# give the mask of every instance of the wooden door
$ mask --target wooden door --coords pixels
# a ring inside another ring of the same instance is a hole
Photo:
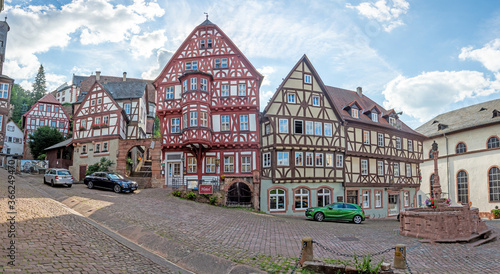
[[[80,165],[79,170],[79,181],[83,181],[83,180],[85,177],[85,175],[87,167],[86,165]]]

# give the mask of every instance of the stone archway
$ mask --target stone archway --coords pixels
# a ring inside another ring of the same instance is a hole
[[[253,205],[254,188],[252,184],[246,180],[239,178],[234,178],[228,183],[226,180],[224,189],[225,193],[225,204],[229,206],[245,206],[252,207]]]
[[[134,180],[138,181],[139,185],[144,188],[151,187],[162,187],[161,170],[161,158],[160,139],[143,139],[139,140],[119,140],[119,149],[117,153],[117,157],[116,172],[123,174],[127,174],[127,156],[129,152],[135,147],[140,146],[145,148],[144,156],[151,160],[151,177],[146,177],[138,179],[134,177]]]

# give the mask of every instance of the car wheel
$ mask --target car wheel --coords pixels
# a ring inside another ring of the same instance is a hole
[[[120,193],[121,191],[121,186],[117,184],[116,184],[113,189],[115,193]]]
[[[47,184],[47,182],[44,176],[43,181],[44,182],[42,183]]]
[[[353,222],[356,224],[360,224],[362,221],[362,217],[360,215],[356,215],[355,217],[354,215]]]
[[[67,188],[71,188],[72,186],[72,184],[71,184],[67,186],[69,187]]]
[[[130,193],[134,193],[134,190],[131,190]]]
[[[314,215],[314,219],[319,222],[323,221],[324,219],[324,214],[320,212],[319,212]]]
[[[89,181],[87,185],[89,189],[92,189],[93,187],[93,182],[91,181]]]
[[[51,187],[54,187],[54,182],[55,181],[51,180]]]

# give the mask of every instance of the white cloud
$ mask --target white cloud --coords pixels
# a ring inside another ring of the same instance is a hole
[[[276,71],[274,67],[269,66],[265,66],[262,68],[257,69],[258,72],[264,76],[264,79],[261,85],[262,86],[270,85],[271,83],[268,77]]]
[[[473,49],[473,47],[466,47],[462,48],[459,57],[462,60],[470,59],[473,60],[478,61],[482,63],[484,67],[493,72],[500,72],[500,39],[496,38],[498,39],[493,40],[486,44],[483,48],[477,49]]]
[[[451,104],[462,101],[466,99],[489,95],[496,92],[495,89],[499,83],[486,78],[483,73],[475,71],[467,71],[436,71],[423,73],[415,77],[409,78],[400,75],[387,84],[385,90],[381,93],[385,96],[384,107],[388,109],[393,108],[397,110],[402,110],[408,115],[417,118],[420,122],[424,122],[439,114],[449,110]]]
[[[261,89],[260,96],[260,107],[262,112],[268,104],[270,99],[271,99],[275,92],[273,91],[262,91]]]
[[[409,9],[409,3],[404,0],[392,0],[392,5],[388,5],[386,0],[380,0],[374,3],[372,2],[361,2],[358,6],[354,6],[347,2],[346,7],[357,10],[359,14],[360,14],[371,20],[375,20],[381,24],[386,32],[390,32],[396,27],[404,25],[403,21],[399,17],[404,14],[406,14]]]
[[[173,56],[174,52],[164,49],[158,49],[156,55],[156,63],[149,67],[149,69],[141,74],[142,79],[148,79],[153,80],[157,78],[161,72],[161,71],[166,65],[172,56]]]
[[[158,49],[164,46],[168,39],[165,35],[165,30],[158,30],[148,33],[144,33],[144,35],[136,35],[131,38],[130,44],[132,53],[135,58],[144,57],[150,57],[154,50]]]

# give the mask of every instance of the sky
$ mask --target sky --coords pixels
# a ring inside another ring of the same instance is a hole
[[[404,112],[400,119],[414,129],[439,114],[470,105],[500,98],[500,1],[494,0],[475,1],[471,0],[283,0],[215,0],[211,1],[165,0],[5,0],[5,8],[0,17],[6,17],[10,28],[7,40],[6,59],[3,72],[25,88],[30,90],[40,64],[44,66],[48,89],[52,91],[65,82],[71,83],[73,75],[89,75],[101,70],[102,75],[119,76],[125,71],[130,78],[155,79],[173,54],[194,28],[203,22],[207,12],[210,21],[219,26],[265,78],[260,89],[260,106],[262,111],[282,81],[301,57],[306,54],[326,85],[352,90],[362,86],[363,93],[386,108]]]

